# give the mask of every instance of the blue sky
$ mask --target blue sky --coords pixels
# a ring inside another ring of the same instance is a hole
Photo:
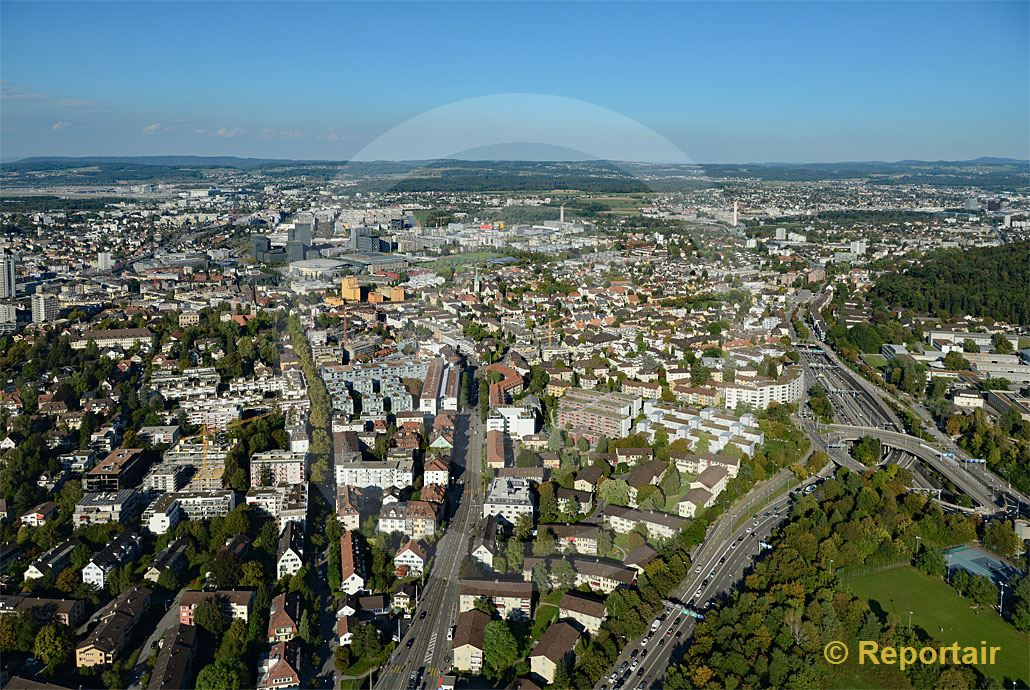
[[[449,3],[103,2],[4,2],[0,3],[0,156],[182,154],[337,159],[357,156],[402,159],[423,155],[453,155],[472,147],[462,134],[476,130],[475,145],[522,141],[574,148],[588,155],[637,160],[683,158],[700,162],[964,159],[985,155],[1027,158],[1030,145],[1030,57],[1027,32],[1030,2],[876,2]]]

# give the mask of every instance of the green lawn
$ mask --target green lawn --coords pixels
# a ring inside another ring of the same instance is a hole
[[[1007,679],[1020,679],[1024,684],[1030,681],[1030,635],[1018,631],[993,611],[981,610],[977,612],[970,608],[970,600],[961,597],[944,582],[926,575],[907,564],[893,569],[844,580],[856,594],[878,604],[884,611],[896,613],[905,625],[908,620],[908,612],[913,611],[912,624],[925,630],[929,635],[945,644],[956,642],[964,646],[980,646],[983,640],[989,645],[1002,647],[995,666],[979,666],[979,671],[1000,681]]]
[[[558,607],[552,604],[540,603],[537,609],[530,635],[530,639],[534,641],[538,640],[550,624],[558,615]]]
[[[875,369],[879,369],[886,365],[887,361],[886,358],[878,354],[863,354],[862,359],[871,367]]]

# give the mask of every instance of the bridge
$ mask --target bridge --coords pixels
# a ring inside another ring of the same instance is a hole
[[[965,493],[977,504],[992,513],[1003,508],[996,491],[965,469],[961,463],[943,457],[939,451],[915,437],[902,433],[871,427],[831,424],[823,427],[827,441],[831,444],[854,441],[866,436],[878,439],[884,446],[908,453],[935,470],[954,484]]]

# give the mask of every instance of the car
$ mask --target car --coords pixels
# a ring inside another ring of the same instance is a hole
[[[642,681],[638,684],[637,689],[638,690],[644,690],[645,686],[645,683]]]
[[[735,549],[738,543],[739,542],[734,541],[730,546],[731,549]]]
[[[700,586],[695,592],[695,597],[700,596],[702,592],[702,588]]]
[[[620,673],[625,673],[627,669],[628,670],[629,666],[628,662],[624,662],[620,665],[619,670]]]
[[[644,675],[646,669],[642,668],[637,671],[637,676],[639,677]]]
[[[641,651],[640,658],[641,660],[644,659],[647,655],[648,650],[644,649],[642,650]]]
[[[613,683],[615,683],[618,677],[618,672],[614,672],[610,674],[609,681]]]
[[[424,620],[427,616],[428,612],[427,611],[423,611],[419,616],[419,621]]]
[[[750,534],[753,530],[752,531],[752,527],[749,526],[746,530],[746,533]]]
[[[757,518],[755,519],[753,519],[752,524],[753,526],[757,526],[758,525],[758,521]]]
[[[638,649],[634,649],[631,653],[631,658],[635,659],[639,654],[640,650]]]
[[[682,635],[682,630],[676,632],[674,637],[677,639],[679,639]]]
[[[665,638],[664,637],[659,639],[658,644],[660,646],[664,646],[665,642]]]
[[[406,644],[406,648],[410,648],[413,646],[414,642],[414,638],[409,638]]]
[[[713,568],[710,572],[708,577],[711,578],[715,576],[716,574],[716,569]]]
[[[668,638],[672,637],[673,635],[672,630],[670,629],[665,633],[665,637]]]
[[[649,640],[649,636],[646,636],[641,639],[640,645],[641,643],[641,646],[646,646]]]
[[[634,659],[631,665],[632,670],[637,668],[639,664],[639,660]]]
[[[702,569],[703,568],[699,565],[695,567],[694,572],[696,573],[700,573]]]
[[[726,560],[726,557],[724,556],[720,558],[719,563],[720,564],[725,564]]]

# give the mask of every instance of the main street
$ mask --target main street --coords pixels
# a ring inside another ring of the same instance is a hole
[[[468,540],[481,521],[482,505],[482,427],[476,411],[458,414],[452,457],[452,467],[461,468],[461,472],[452,488],[452,497],[458,497],[458,506],[445,532],[436,545],[425,589],[421,593],[410,626],[394,653],[384,666],[375,686],[378,690],[393,690],[406,686],[413,672],[423,669],[422,682],[426,688],[436,688],[438,677],[448,670],[450,645],[447,633],[455,621],[459,596],[460,568],[467,550]]]

